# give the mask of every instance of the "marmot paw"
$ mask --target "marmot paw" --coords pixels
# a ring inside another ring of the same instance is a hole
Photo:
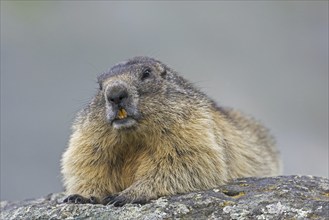
[[[86,198],[82,196],[77,194],[72,194],[74,195],[70,195],[66,198],[65,198],[63,202],[66,203],[83,204],[89,203],[94,204],[95,204],[99,203],[96,197],[91,196],[90,198]]]
[[[125,195],[121,194],[122,195],[112,195],[105,198],[104,197],[103,204],[104,204],[108,205],[113,204],[113,206],[118,207],[120,207],[128,203],[136,204],[140,204],[142,205],[148,202],[147,201],[146,199],[132,199]]]

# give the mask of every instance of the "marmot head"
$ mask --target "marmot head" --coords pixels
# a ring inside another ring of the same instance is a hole
[[[188,112],[190,111],[189,104],[192,106],[202,103],[202,94],[195,89],[184,79],[164,64],[157,60],[147,57],[136,57],[127,61],[115,65],[109,71],[102,74],[98,77],[98,81],[100,88],[99,97],[102,101],[107,122],[115,129],[121,129],[133,127],[144,122],[145,126],[151,119],[155,123],[160,123],[169,122],[173,120],[177,123],[180,119],[188,117]]]

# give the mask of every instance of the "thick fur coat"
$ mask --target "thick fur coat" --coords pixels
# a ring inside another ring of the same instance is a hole
[[[69,145],[62,158],[62,171],[64,185],[69,196],[65,201],[79,203],[89,202],[112,203],[116,206],[120,206],[126,203],[143,203],[162,196],[212,188],[225,183],[234,178],[253,176],[268,176],[280,174],[280,161],[273,139],[262,125],[253,119],[245,116],[236,111],[218,106],[204,94],[166,65],[154,59],[146,57],[136,57],[125,62],[117,64],[107,72],[98,77],[100,89],[87,107],[79,112],[73,125],[73,132],[69,141]]]

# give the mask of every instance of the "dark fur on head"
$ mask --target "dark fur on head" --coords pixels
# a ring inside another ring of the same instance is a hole
[[[99,105],[103,105],[107,118],[110,123],[114,121],[119,109],[117,106],[110,105],[107,98],[113,90],[113,87],[118,87],[122,90],[126,90],[127,94],[127,99],[123,106],[131,120],[124,126],[114,126],[117,128],[126,128],[144,125],[147,127],[150,119],[157,123],[167,118],[167,121],[178,119],[182,121],[191,116],[190,112],[190,108],[197,108],[203,107],[211,102],[206,96],[173,70],[161,62],[155,59],[147,57],[135,57],[127,61],[119,63],[114,66],[108,71],[98,76],[98,82],[101,88],[89,107],[96,106],[94,111],[100,111]],[[189,108],[186,107],[186,102],[190,103],[191,107]]]

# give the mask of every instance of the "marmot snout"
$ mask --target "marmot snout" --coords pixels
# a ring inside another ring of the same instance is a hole
[[[137,107],[138,101],[132,96],[135,92],[130,86],[130,89],[125,82],[121,81],[114,81],[106,86],[104,94],[106,102],[106,116],[109,122],[113,127],[117,129],[122,128],[127,128],[132,126],[136,124],[136,120],[138,120],[139,116],[139,112]]]
[[[79,112],[73,125],[73,132],[69,141],[69,145],[62,158],[62,170],[64,185],[69,196],[64,202],[83,203],[95,203],[112,204],[119,206],[129,203],[143,203],[161,196],[212,188],[225,183],[234,178],[253,176],[265,176],[276,175],[280,173],[280,161],[278,152],[275,147],[273,139],[266,128],[253,119],[231,109],[220,107],[212,100],[173,70],[158,60],[146,57],[136,57],[125,62],[120,63],[98,77],[100,89],[86,108]]]

